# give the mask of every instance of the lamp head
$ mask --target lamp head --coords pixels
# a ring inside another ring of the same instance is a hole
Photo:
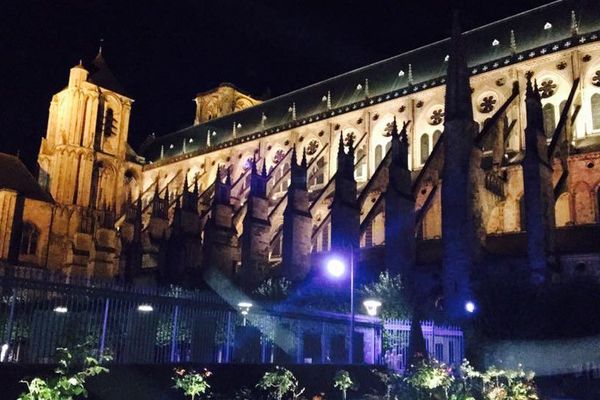
[[[383,304],[379,301],[374,299],[368,299],[363,302],[363,304],[366,309],[369,316],[376,316],[377,314],[378,309]]]
[[[331,258],[327,263],[327,272],[332,276],[336,278],[339,278],[344,275],[345,271],[345,265],[342,260],[341,260],[337,258]]]

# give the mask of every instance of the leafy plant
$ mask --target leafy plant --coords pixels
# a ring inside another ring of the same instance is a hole
[[[199,395],[206,393],[210,386],[206,380],[211,374],[211,372],[205,369],[203,372],[199,373],[193,370],[187,371],[184,368],[174,370],[175,374],[172,379],[175,383],[174,388],[182,390],[186,396],[190,397],[193,400]]]
[[[342,396],[343,400],[346,400],[347,390],[352,388],[355,385],[351,378],[348,371],[344,370],[338,370],[334,377],[334,387],[338,389],[342,392]]]
[[[276,366],[274,371],[266,372],[256,386],[258,388],[269,392],[270,397],[276,400],[282,400],[288,393],[292,399],[296,399],[304,392],[305,388],[299,388],[298,381],[291,371],[283,367]]]
[[[21,381],[27,386],[27,391],[21,394],[17,400],[72,400],[80,396],[87,397],[88,392],[85,387],[87,378],[108,372],[108,369],[100,365],[100,361],[92,357],[84,357],[83,362],[82,369],[78,370],[75,365],[73,356],[69,350],[65,348],[57,348],[58,362],[58,366],[55,370],[55,376],[51,378],[46,379],[38,377],[34,378],[30,381],[25,380]],[[100,359],[109,361],[109,357],[104,357]]]
[[[454,377],[451,369],[444,364],[434,359],[422,359],[417,365],[411,366],[405,379],[414,388],[423,395],[430,397],[436,396],[448,399],[448,392],[454,381]]]

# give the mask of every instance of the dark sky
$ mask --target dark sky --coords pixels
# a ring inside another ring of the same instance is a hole
[[[104,39],[104,57],[114,73],[135,100],[130,127],[130,142],[136,147],[146,135],[154,131],[159,135],[190,124],[194,116],[193,96],[221,82],[231,82],[255,96],[275,96],[361,66],[446,37],[449,33],[451,8],[459,6],[457,2],[389,0],[354,1],[350,0],[259,0],[105,1],[96,0],[60,1],[7,0],[0,12],[0,151],[14,153],[19,149],[22,157],[31,168],[34,164],[41,137],[45,134],[49,104],[52,95],[66,86],[69,69],[81,59],[88,61],[96,55],[100,38]],[[470,29],[549,2],[541,0],[499,1],[467,0],[460,3],[463,28]]]

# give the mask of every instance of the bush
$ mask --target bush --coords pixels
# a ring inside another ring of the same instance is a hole
[[[266,372],[256,386],[258,388],[269,392],[269,397],[270,397],[276,400],[282,400],[286,395],[290,395],[292,399],[296,399],[304,392],[304,388],[300,389],[296,378],[292,372],[283,367],[276,366],[274,371]]]
[[[175,369],[175,376],[172,378],[175,383],[174,388],[183,390],[184,394],[194,400],[196,396],[204,394],[210,387],[206,380],[211,374],[206,368],[201,374],[193,370],[187,371],[184,369]]]
[[[100,366],[100,362],[92,357],[83,357],[82,369],[78,370],[74,364],[74,359],[72,353],[66,348],[57,348],[58,362],[58,366],[55,370],[55,376],[47,379],[37,377],[29,381],[26,380],[20,381],[27,386],[27,391],[23,393],[19,396],[18,400],[71,400],[80,396],[87,397],[87,392],[85,385],[88,378],[99,374],[108,372],[107,368]],[[103,360],[108,360],[106,356]]]

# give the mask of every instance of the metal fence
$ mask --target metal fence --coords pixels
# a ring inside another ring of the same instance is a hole
[[[428,354],[438,360],[452,366],[459,365],[464,357],[464,345],[463,332],[459,327],[451,326],[444,326],[436,325],[430,321],[422,321],[421,326],[425,340]],[[383,358],[388,367],[397,371],[401,372],[406,371],[408,359],[408,347],[411,323],[409,320],[388,320],[384,322],[385,350]]]
[[[294,309],[287,307],[269,307],[254,305],[248,315],[242,315],[235,302],[228,298],[229,303],[213,293],[187,291],[176,288],[139,288],[123,286],[116,283],[69,277],[44,270],[18,267],[0,268],[0,337],[2,344],[0,358],[1,362],[34,363],[51,363],[57,347],[73,348],[85,343],[85,353],[94,355],[110,354],[114,363],[164,363],[187,362],[218,363],[238,362],[263,363],[346,363],[349,344],[348,315]],[[356,319],[355,330],[354,363],[376,364],[381,362],[382,325],[380,319],[359,315]]]
[[[72,348],[84,344],[85,352],[92,355],[110,354],[114,363],[166,363],[189,362],[216,363],[244,362],[253,363],[323,363],[344,364],[348,363],[349,333],[349,316],[344,314],[254,305],[248,315],[242,315],[236,303],[244,297],[221,296],[205,291],[187,291],[179,288],[131,287],[114,282],[72,277],[40,269],[0,266],[0,362],[33,363],[52,363],[57,346]],[[367,364],[385,364],[398,371],[405,371],[411,321],[397,320],[385,321],[362,315],[356,315],[353,362]],[[430,322],[421,322],[428,352],[437,359],[448,364],[460,364],[464,351],[462,331],[458,327],[437,326]]]

